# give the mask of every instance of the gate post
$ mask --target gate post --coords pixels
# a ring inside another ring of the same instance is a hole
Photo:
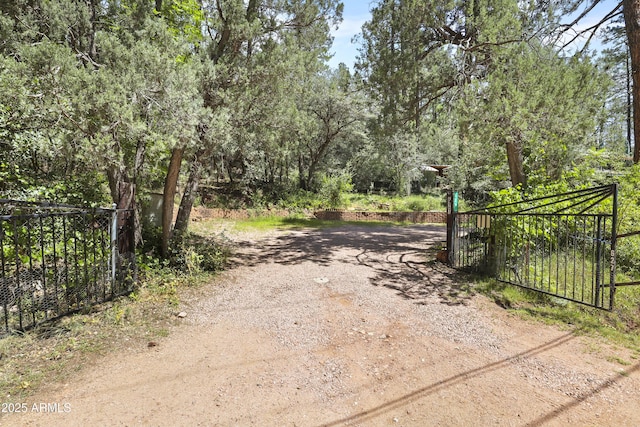
[[[616,255],[617,233],[617,221],[618,187],[617,183],[613,185],[613,198],[612,217],[611,236],[610,269],[610,291],[609,295],[610,299],[609,304],[609,310],[613,310],[615,293],[616,289],[615,285],[616,267]]]
[[[596,238],[596,242],[595,255],[596,259],[595,286],[595,290],[594,305],[597,307],[603,308],[603,304],[601,302],[602,291],[601,289],[602,285],[602,281],[601,276],[603,272],[602,271],[603,245],[604,235],[602,227],[603,219],[602,215],[598,214],[596,217],[597,225]]]
[[[111,295],[114,296],[116,288],[116,280],[118,257],[118,236],[117,229],[118,222],[117,215],[117,207],[115,203],[112,206],[111,222],[110,227],[110,234],[111,256]]]
[[[457,210],[457,201],[458,193],[450,189],[447,192],[447,263],[451,266],[455,266],[455,252],[454,248],[455,240],[455,228],[456,223],[455,218]]]

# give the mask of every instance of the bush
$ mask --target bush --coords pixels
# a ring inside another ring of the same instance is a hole
[[[151,269],[169,267],[176,271],[191,274],[196,274],[200,272],[217,272],[223,270],[226,264],[231,251],[225,242],[209,237],[205,237],[189,233],[182,237],[174,236],[169,249],[169,260],[160,259],[160,246],[161,228],[145,225],[143,229],[144,243],[139,249],[138,261],[143,270],[147,267]]]
[[[407,211],[441,211],[445,210],[442,199],[443,198],[439,197],[424,195],[426,196],[411,196],[401,199],[399,204],[395,206],[396,210]]]
[[[629,171],[620,181],[618,214],[619,212],[618,227],[618,234],[630,233],[640,231],[640,194],[637,189],[640,188],[640,165],[634,165]],[[636,277],[640,277],[640,235],[623,238],[617,242],[617,253],[616,260],[618,266],[625,274]]]
[[[339,208],[345,206],[345,195],[353,190],[352,177],[347,171],[334,176],[327,175],[323,175],[321,181],[321,187],[319,192],[322,199],[327,203],[330,208]]]
[[[230,252],[229,248],[224,243],[210,237],[205,237],[186,232],[184,236],[175,235],[172,239],[170,248],[169,265],[173,268],[191,274],[195,274],[203,271],[210,272],[214,272],[221,271],[226,265]]]

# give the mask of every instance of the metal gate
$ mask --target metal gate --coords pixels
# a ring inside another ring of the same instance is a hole
[[[89,209],[65,205],[57,205],[7,200],[0,200],[0,337],[14,331],[21,331],[42,323],[91,306],[131,291],[136,275],[134,244],[133,211],[101,208]]]
[[[616,264],[617,184],[532,199],[465,212],[457,213],[453,202],[449,202],[448,241],[448,255],[450,264],[454,267],[493,275],[497,280],[586,305],[608,310],[613,308],[616,285]]]

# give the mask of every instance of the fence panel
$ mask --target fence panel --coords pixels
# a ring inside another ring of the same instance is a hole
[[[135,253],[131,250],[124,252],[120,250],[132,237],[132,215],[130,211],[107,209],[85,209],[62,205],[39,204],[5,200],[0,200],[0,322],[0,337],[15,331],[22,331],[47,321],[81,310],[131,291],[135,280]]]
[[[615,291],[615,259],[617,190],[615,186],[607,186],[566,193],[458,214],[454,214],[450,232],[452,241],[450,259],[454,267],[488,274],[503,282],[523,287],[564,299],[607,310],[612,310]]]

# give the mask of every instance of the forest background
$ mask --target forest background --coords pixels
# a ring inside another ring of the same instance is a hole
[[[4,197],[92,205],[113,203],[122,208],[145,205],[151,192],[160,190],[164,195],[162,251],[167,256],[172,239],[184,233],[201,184],[223,184],[253,204],[290,204],[328,188],[349,189],[365,193],[379,187],[398,194],[409,193],[412,182],[423,180],[427,165],[450,165],[440,186],[457,189],[469,203],[485,204],[496,190],[546,188],[556,191],[620,180],[630,189],[640,182],[639,159],[640,103],[640,49],[640,1],[615,2],[593,25],[581,25],[589,13],[606,2],[598,0],[383,0],[370,3],[371,14],[357,38],[361,50],[353,70],[345,65],[329,66],[333,32],[342,20],[343,4],[335,0],[17,0],[0,2],[0,192]],[[175,194],[180,194],[180,208],[172,225]],[[608,44],[598,53],[591,49],[596,38]]]

